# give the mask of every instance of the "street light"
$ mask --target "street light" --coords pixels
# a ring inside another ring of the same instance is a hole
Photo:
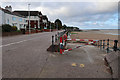
[[[30,4],[28,4],[28,10],[29,22],[29,34],[31,32],[30,27]]]
[[[50,33],[51,31],[51,21],[50,23]]]

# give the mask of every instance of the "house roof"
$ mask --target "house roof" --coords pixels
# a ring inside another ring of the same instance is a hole
[[[47,20],[48,22],[48,19],[46,15],[43,15],[42,18]]]
[[[38,11],[30,11],[30,17],[31,16],[35,16],[42,15],[42,13]],[[28,13],[29,11],[13,11],[20,14],[24,16],[28,16]]]
[[[22,17],[26,18],[25,17],[25,16],[18,14],[20,13],[11,12],[8,10],[1,8],[0,9],[1,10],[6,13],[17,16]]]

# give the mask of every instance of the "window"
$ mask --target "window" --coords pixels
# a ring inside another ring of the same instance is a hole
[[[12,17],[12,20],[15,21],[16,21],[16,17]]]
[[[9,24],[9,19],[7,19],[7,24]]]
[[[36,18],[36,16],[33,17]]]
[[[20,18],[19,21],[22,22],[22,18]]]

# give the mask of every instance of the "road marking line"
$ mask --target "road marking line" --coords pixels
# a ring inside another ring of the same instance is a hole
[[[9,46],[11,45],[20,43],[31,40],[35,39],[37,38],[31,38],[33,39],[24,40],[16,42],[3,45],[0,46],[0,47],[4,47]]]

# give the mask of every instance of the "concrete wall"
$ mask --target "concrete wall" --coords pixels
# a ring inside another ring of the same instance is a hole
[[[119,63],[119,59],[120,55],[119,54],[120,52],[110,52],[112,53],[108,53],[105,57],[107,60],[109,66],[111,67],[113,75],[112,73],[112,77],[114,78],[118,78],[118,68],[120,68],[118,61]],[[119,76],[120,76],[120,75],[119,74]]]

